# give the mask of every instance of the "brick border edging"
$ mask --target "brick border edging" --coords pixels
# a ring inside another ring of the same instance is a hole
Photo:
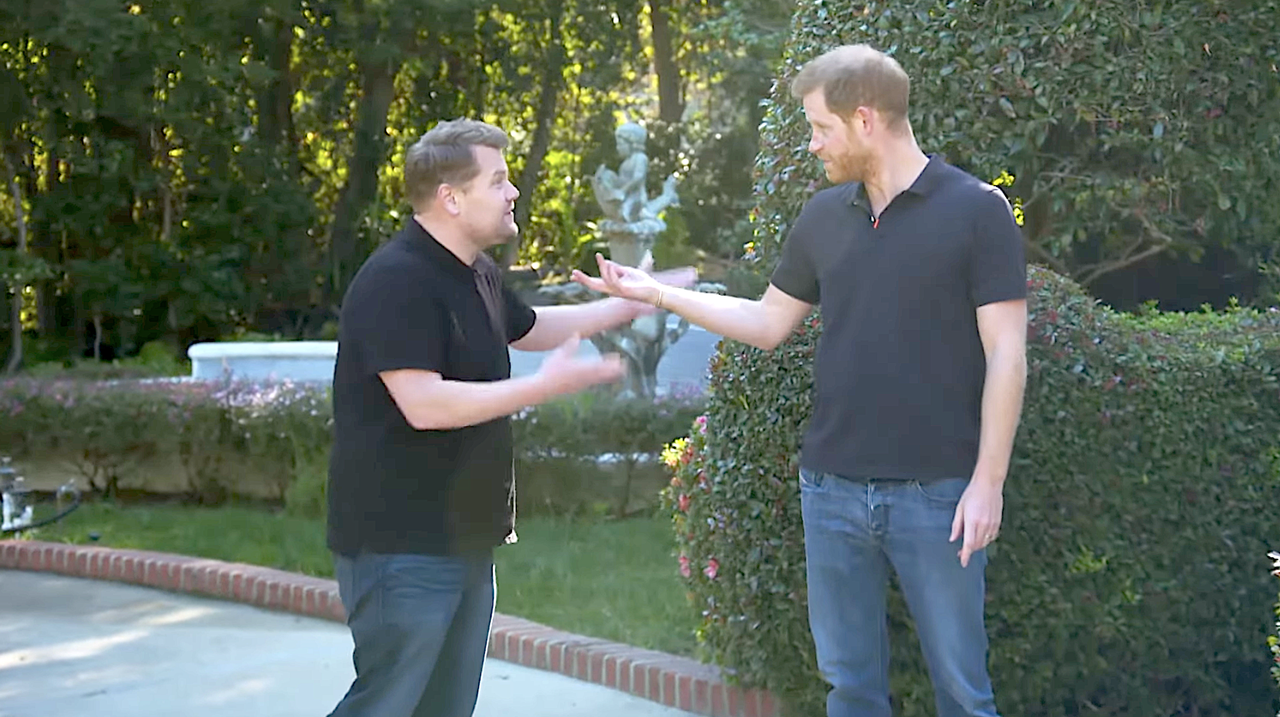
[[[765,690],[744,689],[724,682],[717,668],[686,658],[561,631],[520,618],[495,613],[489,644],[489,657],[590,682],[705,717],[778,717],[781,713],[773,696]],[[0,568],[55,573],[74,577],[123,582],[170,591],[224,599],[315,618],[346,622],[335,581],[258,566],[148,551],[19,540],[0,540]]]

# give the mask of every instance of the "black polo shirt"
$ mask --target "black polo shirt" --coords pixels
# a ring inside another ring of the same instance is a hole
[[[534,326],[535,311],[502,284],[499,269],[482,254],[473,267],[466,265],[412,219],[392,240],[375,251],[356,274],[343,300],[333,387],[334,433],[328,484],[328,546],[334,551],[348,556],[363,552],[449,555],[486,549],[514,540],[514,488],[512,431],[507,417],[459,429],[418,431],[410,426],[378,376],[381,371],[418,368],[439,373],[448,381],[495,381],[510,378],[508,343],[524,336]]]
[[[873,218],[864,187],[855,182],[822,190],[808,201],[790,232],[771,283],[789,295],[820,307],[824,327],[816,351],[814,409],[802,443],[801,464],[809,470],[857,478],[924,479],[971,476],[977,460],[981,403],[986,367],[975,311],[984,304],[1026,297],[1026,268],[1023,240],[1008,202],[1000,190],[933,156],[913,185],[891,201],[878,218]]]

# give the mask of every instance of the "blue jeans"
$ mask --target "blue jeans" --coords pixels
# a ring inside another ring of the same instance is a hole
[[[886,591],[891,566],[896,573],[916,629],[935,690],[937,717],[997,717],[987,665],[988,642],[984,622],[986,551],[973,554],[967,568],[961,567],[958,555],[962,541],[949,542],[955,508],[968,483],[967,477],[932,481],[856,480],[802,470],[800,480],[807,566],[809,614],[820,673],[832,687],[827,698],[827,717],[890,717]]]
[[[494,608],[495,584],[491,551],[477,556],[456,557],[398,554],[362,554],[352,557],[335,555],[335,572],[354,643],[355,680],[330,717],[471,717],[475,708]]]

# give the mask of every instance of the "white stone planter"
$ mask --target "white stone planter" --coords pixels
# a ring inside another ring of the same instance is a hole
[[[233,378],[255,380],[331,381],[337,354],[337,341],[287,341],[283,342],[210,342],[194,344],[187,351],[192,363],[192,378],[215,381],[229,372]]]

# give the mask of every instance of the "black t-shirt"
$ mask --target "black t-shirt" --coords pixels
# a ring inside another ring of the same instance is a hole
[[[819,191],[806,205],[791,230],[771,283],[792,297],[820,306],[824,328],[816,351],[814,411],[803,440],[801,462],[806,469],[857,478],[922,479],[970,476],[977,460],[982,395],[986,366],[975,313],[980,305],[1026,297],[1026,267],[1023,240],[1008,202],[1000,190],[975,178],[935,156],[909,189],[895,197],[875,221],[863,186],[854,182]]]
[[[372,254],[352,280],[341,309],[337,359],[333,381],[334,433],[328,484],[328,546],[345,556],[363,552],[449,555],[486,549],[514,540],[515,495],[511,425],[506,417],[459,429],[418,431],[408,424],[378,374],[399,368],[435,371],[448,381],[497,381],[511,377],[507,344],[524,336],[534,326],[535,311],[502,284],[499,269],[483,254],[469,267],[410,219],[402,231]]]

